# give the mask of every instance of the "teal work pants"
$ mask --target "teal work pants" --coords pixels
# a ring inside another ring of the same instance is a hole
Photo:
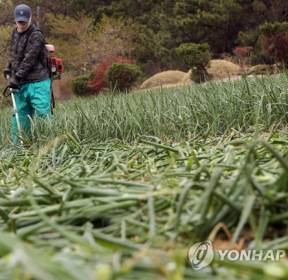
[[[42,81],[30,83],[25,84],[21,85],[20,90],[14,94],[19,118],[21,133],[22,138],[31,138],[31,120],[34,116],[42,118],[49,117],[51,114],[51,80],[47,79]],[[19,144],[19,132],[17,126],[16,118],[14,113],[12,120],[12,129],[11,127],[12,140],[14,144]]]

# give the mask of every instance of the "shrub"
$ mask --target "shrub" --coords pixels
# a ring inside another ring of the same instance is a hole
[[[260,34],[260,32],[259,28],[256,28],[256,29],[245,31],[240,31],[238,35],[237,42],[240,45],[251,46],[255,46]]]
[[[134,62],[133,60],[119,56],[114,56],[110,57],[107,57],[103,59],[102,60],[96,67],[92,74],[91,75],[91,79],[88,83],[88,87],[94,92],[99,92],[103,89],[109,87],[109,86],[106,80],[106,73],[107,71],[113,63],[118,63],[133,64]]]
[[[193,67],[200,68],[205,68],[208,64],[211,59],[211,54],[209,45],[206,43],[202,44],[188,43],[184,43],[179,46],[176,50],[177,55],[182,59],[184,63],[188,65],[192,70]]]
[[[194,82],[198,83],[203,82],[207,80],[209,80],[209,76],[205,67],[206,67],[211,59],[211,54],[209,45],[206,43],[202,44],[188,43],[184,43],[179,46],[176,50],[177,55],[182,59],[182,61],[192,69],[191,78]]]
[[[241,31],[239,32],[237,41],[240,45],[245,46],[251,46],[254,48],[253,49],[249,55],[249,63],[252,64],[272,64],[275,62],[274,61],[269,54],[264,52],[260,44],[259,39],[259,38],[261,34],[259,26],[258,28],[251,30],[245,31]],[[238,56],[235,52],[236,49],[234,49],[233,53],[239,58]]]
[[[121,91],[129,90],[141,74],[140,68],[136,65],[135,64],[117,63],[113,63],[109,69],[108,70],[106,76],[106,80],[112,90],[115,89]]]
[[[269,54],[273,58],[275,62],[280,62],[286,65],[288,64],[288,22],[275,22],[273,23],[267,23],[263,24],[260,28],[260,34],[259,41],[261,48],[263,52]]]
[[[88,86],[89,77],[85,75],[81,76],[80,76],[74,79],[72,83],[72,89],[74,94],[78,96],[86,96],[91,94],[94,92]]]
[[[254,50],[251,55],[251,59],[253,64],[273,64],[279,62],[287,65],[288,61],[288,22],[271,22],[260,25],[255,32],[250,34],[254,34],[252,45],[254,45]]]

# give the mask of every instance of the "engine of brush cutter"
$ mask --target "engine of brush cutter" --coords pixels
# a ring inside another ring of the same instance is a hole
[[[55,79],[61,79],[61,74],[63,74],[64,70],[63,60],[61,58],[54,56],[49,56],[48,59],[48,63],[52,78]]]
[[[55,51],[55,49],[54,45],[50,44],[45,44],[46,48],[48,51],[48,63],[50,74],[52,79],[61,79],[61,74],[63,74],[64,70],[63,60],[61,58],[57,57],[54,55]]]

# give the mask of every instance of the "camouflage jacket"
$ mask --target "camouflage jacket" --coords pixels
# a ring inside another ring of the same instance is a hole
[[[18,79],[20,83],[34,82],[44,80],[49,78],[47,60],[47,52],[45,46],[45,41],[44,37],[42,33],[35,25],[31,25],[24,33],[20,33],[15,29],[12,34],[10,50],[10,58],[9,67],[13,75]]]

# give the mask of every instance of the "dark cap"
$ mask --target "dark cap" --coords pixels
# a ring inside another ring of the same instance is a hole
[[[15,21],[21,21],[28,22],[30,20],[32,13],[31,8],[28,6],[24,4],[20,4],[15,7],[14,13]]]

